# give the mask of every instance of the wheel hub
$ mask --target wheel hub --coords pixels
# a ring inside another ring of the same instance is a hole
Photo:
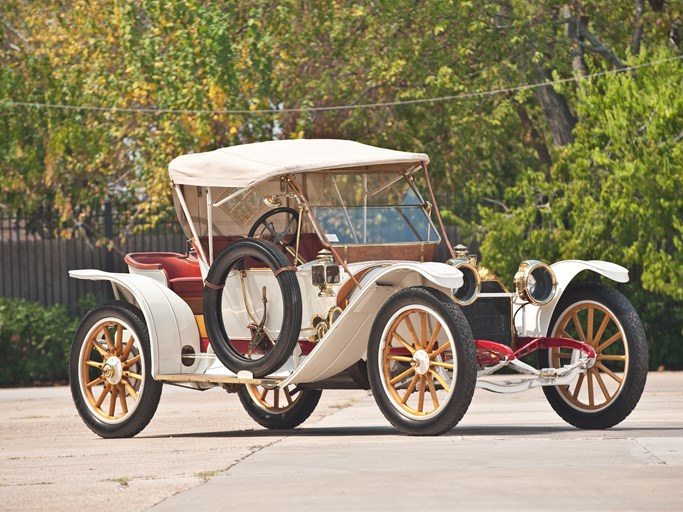
[[[424,350],[420,349],[415,352],[412,360],[410,364],[414,368],[416,373],[420,375],[425,375],[429,370],[430,365],[430,361],[428,353]]]
[[[106,379],[109,384],[116,385],[121,381],[123,369],[121,362],[119,358],[114,356],[110,356],[106,361],[102,369],[102,376]]]

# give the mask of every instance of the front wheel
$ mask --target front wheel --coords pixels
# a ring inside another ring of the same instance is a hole
[[[631,304],[621,293],[605,285],[585,283],[569,288],[563,295],[557,305],[550,324],[548,335],[554,337],[572,338],[589,344],[595,349],[597,357],[595,364],[570,385],[542,388],[552,408],[566,421],[576,427],[586,429],[600,429],[609,428],[623,421],[632,411],[640,399],[646,382],[648,365],[648,349],[645,333],[637,313]],[[540,353],[540,363],[542,367],[560,367],[571,362],[574,356],[574,350],[554,348]]]
[[[435,289],[423,287],[405,288],[391,296],[381,308],[371,330],[368,348],[368,375],[375,400],[388,421],[403,433],[411,435],[439,435],[452,429],[461,419],[469,407],[476,383],[476,354],[471,330],[462,312],[448,296]]]
[[[87,313],[77,331],[72,346],[70,358],[70,384],[73,400],[82,419],[92,431],[104,438],[123,438],[135,436],[148,424],[157,409],[163,385],[152,378],[149,335],[141,311],[125,302],[113,302],[95,308]]]
[[[313,413],[321,398],[322,390],[310,389],[302,389],[297,386],[291,385],[284,388],[269,389],[254,385],[245,385],[239,388],[238,394],[240,401],[250,417],[262,426],[271,429],[292,429],[300,425]]]

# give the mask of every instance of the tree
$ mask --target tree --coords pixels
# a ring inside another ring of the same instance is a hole
[[[189,0],[170,3],[157,0],[134,2],[113,2],[98,0],[78,0],[70,2],[11,0],[3,3],[0,13],[0,99],[45,104],[144,109],[208,110],[243,109],[263,105],[269,95],[271,59],[268,49],[268,35],[260,29],[269,8],[267,2],[204,2]],[[2,166],[0,203],[13,210],[21,210],[39,217],[55,208],[65,229],[78,225],[106,202],[128,213],[131,223],[142,214],[148,221],[169,214],[171,201],[166,166],[175,155],[255,139],[272,137],[273,119],[187,113],[162,114],[141,112],[5,107],[0,112]]]

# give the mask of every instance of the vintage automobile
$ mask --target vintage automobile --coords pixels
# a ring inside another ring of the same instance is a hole
[[[462,246],[451,247],[435,205],[425,154],[395,151],[342,140],[284,140],[241,145],[177,157],[169,165],[175,207],[189,242],[187,253],[132,253],[125,257],[130,273],[108,273],[97,270],[71,270],[73,278],[110,281],[116,300],[88,311],[76,333],[71,352],[70,377],[73,400],[85,424],[101,437],[130,437],[140,432],[154,416],[164,383],[204,390],[217,385],[237,394],[249,415],[263,427],[293,429],[312,414],[325,388],[370,389],[383,414],[400,432],[411,435],[437,435],[449,431],[462,419],[477,387],[504,394],[542,386],[550,405],[569,423],[580,428],[608,428],[624,420],[636,406],[645,385],[648,355],[646,338],[636,311],[623,295],[598,280],[574,282],[578,274],[590,273],[618,282],[628,281],[628,270],[610,262],[569,260],[547,265],[536,260],[521,261],[511,290]],[[438,245],[443,242],[451,255],[446,262],[434,261]],[[503,369],[506,376],[487,377]]]

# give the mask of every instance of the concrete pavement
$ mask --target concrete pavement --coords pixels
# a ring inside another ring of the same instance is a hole
[[[544,509],[575,510],[683,510],[683,373],[651,373],[640,405],[622,425],[606,431],[580,431],[565,424],[552,410],[539,389],[515,395],[497,395],[478,390],[469,411],[456,430],[435,439],[400,436],[382,417],[371,396],[359,391],[323,392],[323,403],[303,428],[284,434],[262,430],[252,423],[235,398],[215,389],[202,393],[168,388],[150,427],[131,440],[101,440],[89,432],[79,419],[64,388],[41,390],[0,390],[0,504],[6,510],[75,510],[96,507],[100,510],[126,509],[164,511],[286,508],[290,510],[480,510]]]

